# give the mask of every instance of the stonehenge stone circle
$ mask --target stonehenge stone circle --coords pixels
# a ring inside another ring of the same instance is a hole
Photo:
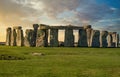
[[[36,47],[48,47],[48,46],[52,47],[56,47],[61,46],[58,44],[62,43],[61,47],[62,46],[67,47],[72,47],[76,46],[81,47],[119,47],[119,34],[116,33],[118,32],[114,32],[104,31],[94,30],[91,25],[85,25],[82,27],[70,25],[64,26],[51,26],[43,24],[33,24],[33,29],[27,29],[25,33],[25,37],[23,34],[24,34],[21,26],[16,26],[12,28],[8,27],[6,30],[6,45],[9,46],[19,46]],[[65,32],[64,41],[59,41],[58,36],[59,29],[60,30],[65,30]],[[77,30],[78,32],[78,41],[76,44],[75,39],[75,38],[73,30]],[[49,36],[51,37],[48,37]]]

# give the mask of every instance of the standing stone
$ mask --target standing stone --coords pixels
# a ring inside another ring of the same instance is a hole
[[[108,32],[106,31],[102,31],[100,34],[100,47],[107,47],[108,45],[107,40]]]
[[[91,47],[91,36],[92,30],[93,29],[90,28],[86,29],[87,37],[88,48],[89,47]]]
[[[112,32],[112,40],[113,38],[112,43],[113,41],[112,46],[115,47],[116,47],[117,41],[117,33],[116,32]]]
[[[108,47],[112,47],[112,43],[113,39],[112,40],[112,35],[109,33],[107,37],[107,39]]]
[[[78,38],[79,36],[78,41],[78,47],[88,47],[87,38],[87,34],[85,29],[81,29],[79,30],[79,34]]]
[[[59,46],[58,37],[58,29],[50,29],[50,46],[53,47],[58,47]]]
[[[64,45],[66,47],[73,47],[74,45],[74,40],[73,29],[66,28],[68,29],[65,30],[65,34]]]
[[[23,46],[24,42],[23,39],[24,41],[23,35],[23,31],[21,26],[18,26],[17,31],[16,44],[18,46]]]
[[[100,38],[99,40],[100,36],[100,31],[96,30],[93,30],[92,33],[91,42],[92,40],[92,45],[90,46],[95,47],[100,47],[100,40],[99,42]]]
[[[27,29],[25,33],[26,33],[24,40],[24,45],[28,47],[29,47],[33,46],[33,42],[32,44],[33,40],[33,36],[34,32],[32,29]]]
[[[15,29],[13,27],[13,31],[11,33],[11,46],[16,46],[16,40],[17,34]]]
[[[37,24],[33,24],[34,31],[33,35],[32,44],[34,46],[36,46],[36,43],[37,33],[39,25]]]
[[[11,28],[9,26],[6,31],[6,45],[9,46],[11,45]]]
[[[119,47],[119,34],[117,34],[117,43],[116,47]]]
[[[48,45],[48,29],[42,28],[44,29],[40,28],[37,32],[36,47],[47,47]]]

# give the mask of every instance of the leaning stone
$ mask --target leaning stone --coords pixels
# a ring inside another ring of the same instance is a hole
[[[6,31],[7,35],[6,33],[6,45],[9,46],[11,45],[11,28],[9,26]]]
[[[92,40],[92,45],[90,46],[95,47],[100,47],[100,40],[99,42],[100,38],[99,40],[100,35],[100,31],[98,30],[93,30],[92,33],[92,37],[91,42]]]

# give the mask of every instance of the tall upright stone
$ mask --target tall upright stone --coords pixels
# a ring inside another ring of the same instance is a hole
[[[6,31],[6,45],[9,46],[11,45],[11,28],[9,26]]]
[[[116,47],[119,47],[119,34],[117,34],[117,42]]]
[[[73,47],[74,45],[74,40],[73,29],[67,28],[66,30],[65,28],[65,33],[64,46],[67,47]]]
[[[17,31],[16,44],[18,46],[23,46],[24,44],[24,40],[22,27],[20,26],[17,27]]]
[[[92,45],[90,46],[95,47],[100,47],[100,40],[99,42],[100,38],[100,31],[98,30],[93,30],[92,33],[91,42],[92,40]]]
[[[78,47],[88,47],[87,38],[87,33],[85,29],[79,29],[78,44]]]
[[[37,24],[33,24],[34,31],[33,35],[32,44],[33,46],[37,46],[36,45],[37,33],[39,25]]]
[[[37,32],[36,47],[47,47],[48,45],[48,30],[46,25],[43,25],[41,24]]]
[[[91,28],[87,28],[86,31],[87,35],[87,39],[88,47],[91,47],[92,42],[91,39],[92,30],[94,29]]]
[[[112,42],[113,40],[112,46],[114,47],[118,47],[116,46],[117,44],[117,32],[112,32],[112,40],[113,38]]]
[[[11,33],[11,46],[16,46],[16,39],[17,35],[16,30],[14,27]]]
[[[111,33],[108,33],[107,39],[108,47],[114,47],[112,46],[113,40]]]
[[[33,46],[33,42],[32,44],[33,40],[33,36],[34,32],[32,29],[27,29],[25,33],[26,33],[24,40],[24,46],[30,47]]]
[[[53,47],[58,47],[59,46],[58,37],[58,29],[50,29],[50,46]]]
[[[108,45],[107,40],[108,32],[106,31],[101,31],[100,36],[100,47],[107,47]]]

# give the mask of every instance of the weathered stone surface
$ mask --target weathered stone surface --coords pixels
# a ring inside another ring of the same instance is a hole
[[[9,26],[6,31],[6,45],[9,46],[11,45],[11,28]]]
[[[109,33],[107,37],[107,39],[108,47],[112,47],[112,41],[113,43],[112,35]]]
[[[74,40],[73,29],[69,29],[69,28],[65,30],[65,34],[64,45],[66,47],[73,47],[74,45]]]
[[[11,46],[16,46],[16,40],[17,34],[15,29],[13,29],[13,31],[11,33]]]
[[[78,47],[88,47],[87,38],[87,33],[85,29],[81,29],[79,30],[78,43]]]
[[[108,45],[107,40],[108,32],[106,31],[101,31],[100,36],[100,47],[107,47]]]
[[[48,45],[48,30],[44,29],[39,29],[37,32],[36,47],[47,47]]]
[[[24,40],[24,45],[28,47],[29,47],[33,46],[33,42],[32,44],[33,40],[33,36],[34,32],[32,29],[27,29],[25,33],[26,33]]]
[[[50,29],[50,46],[53,47],[58,47],[59,46],[58,37],[58,29]]]
[[[91,25],[84,25],[83,28],[85,29],[92,28]]]
[[[20,26],[14,26],[13,29],[22,29],[22,27]]]
[[[119,47],[119,34],[117,34],[117,42],[116,47]]]
[[[37,33],[39,25],[37,24],[33,24],[34,31],[33,36],[32,45],[35,46],[36,46],[36,43]]]
[[[93,29],[90,28],[86,29],[87,37],[88,48],[89,47],[91,47],[91,42],[92,44],[91,40],[91,36],[92,30]]]
[[[112,32],[112,46],[115,47],[116,47],[117,41],[117,33],[116,32]]]
[[[24,44],[24,40],[22,27],[20,28],[18,28],[17,31],[16,44],[18,46],[23,46]]]
[[[99,40],[100,35],[100,31],[96,30],[92,30],[92,35],[91,39],[92,37],[91,42],[92,40],[92,45],[90,46],[95,47],[100,47],[100,40],[99,42],[100,38]]]

